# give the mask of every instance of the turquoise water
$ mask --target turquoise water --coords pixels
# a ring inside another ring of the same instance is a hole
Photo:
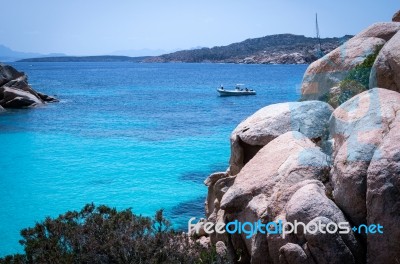
[[[56,216],[68,210],[77,210],[87,203],[106,204],[120,209],[130,207],[137,213],[149,216],[162,207],[177,228],[185,228],[188,218],[204,216],[203,203],[207,190],[202,181],[212,172],[226,169],[229,157],[229,134],[240,121],[261,107],[273,103],[298,100],[298,88],[306,66],[282,65],[180,64],[91,63],[13,63],[16,68],[26,72],[33,87],[48,94],[57,95],[61,102],[30,110],[15,110],[0,114],[0,137],[2,148],[0,163],[0,216],[0,256],[21,251],[19,231],[49,216]],[[215,88],[221,84],[228,88],[236,83],[245,83],[259,92],[255,97],[218,97]]]

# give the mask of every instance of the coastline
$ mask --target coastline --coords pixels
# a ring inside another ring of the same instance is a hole
[[[134,215],[130,208],[122,211],[102,205],[86,204],[81,211],[68,212],[58,217],[49,218],[22,232],[26,254],[7,256],[8,260],[27,262],[43,262],[50,253],[54,259],[86,258],[99,262],[114,263],[117,258],[123,263],[180,259],[181,263],[210,260],[214,263],[280,263],[284,264],[353,263],[393,263],[400,258],[400,246],[396,238],[400,237],[398,205],[400,198],[400,80],[400,12],[396,12],[392,22],[373,24],[340,46],[309,65],[303,76],[302,66],[277,66],[280,75],[269,67],[256,66],[246,70],[235,65],[193,64],[179,63],[134,65],[127,62],[123,72],[109,64],[74,63],[80,67],[68,73],[75,78],[65,78],[65,71],[51,71],[59,76],[52,81],[69,103],[61,106],[30,109],[58,99],[37,92],[29,85],[25,74],[2,64],[1,104],[6,108],[31,108],[24,113],[0,110],[6,120],[0,120],[9,133],[0,133],[8,152],[2,162],[7,171],[5,179],[16,189],[4,187],[4,205],[17,201],[22,205],[18,210],[51,210],[62,199],[64,206],[77,205],[88,199],[100,201],[138,205],[139,215]],[[185,218],[193,202],[202,204],[196,195],[205,190],[200,181],[206,164],[217,171],[203,181],[207,189],[205,204],[206,218],[192,224],[189,218],[188,233],[174,233],[162,210],[156,211],[155,206],[164,206]],[[221,80],[230,81],[244,73],[260,81],[256,98],[220,98],[205,88]],[[299,102],[294,99],[297,91],[294,84],[300,73],[303,77]],[[142,217],[141,210],[150,206],[156,212],[154,218]],[[52,69],[45,64],[39,64],[38,77]],[[268,89],[262,86],[265,82],[265,68],[269,68]],[[221,165],[229,155],[228,169],[220,171]],[[90,248],[88,256],[82,253],[81,243]],[[18,121],[8,125],[10,117]],[[16,160],[22,161],[18,166],[12,166]],[[232,131],[231,124],[236,124],[243,119]],[[211,167],[210,159],[218,161]],[[274,98],[267,94],[275,91]],[[291,84],[286,88],[282,81]],[[229,229],[235,223],[235,230]]]
[[[112,62],[121,61],[143,63],[224,63],[247,64],[308,64],[318,59],[318,40],[315,38],[311,38],[303,36],[290,34],[280,34],[267,36],[261,38],[249,39],[242,42],[232,44],[225,46],[187,50],[183,50],[172,53],[156,56],[131,57],[125,56],[112,56],[108,55],[100,56],[83,56],[79,57],[75,56],[49,57],[35,58],[19,60],[21,62]],[[351,37],[347,35],[339,38],[325,38],[321,39],[321,47],[323,54],[329,53]]]
[[[231,153],[229,166],[226,171],[213,173],[205,181],[208,191],[205,208],[207,218],[194,225],[192,231],[203,236],[197,241],[207,241],[227,254],[233,262],[255,263],[393,263],[399,259],[400,247],[393,237],[399,237],[399,229],[395,225],[400,219],[399,214],[394,212],[400,198],[399,191],[398,128],[400,124],[397,113],[400,109],[400,83],[393,77],[399,75],[400,16],[398,11],[391,22],[373,24],[341,46],[310,65],[304,74],[301,101],[269,105],[257,111],[239,124],[233,131],[230,138]],[[227,225],[235,225],[234,231],[230,232]],[[345,232],[337,228],[341,225],[346,226]],[[281,223],[289,227],[288,235]],[[298,221],[302,224],[300,230],[296,228]],[[329,226],[337,226],[334,230],[329,230]],[[221,225],[224,232],[217,232]]]

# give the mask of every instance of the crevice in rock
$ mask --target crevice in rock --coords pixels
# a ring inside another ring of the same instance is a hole
[[[243,151],[243,166],[251,160],[258,152],[264,146],[260,145],[251,145],[243,141],[242,141],[240,137],[238,137],[239,141],[239,145],[242,147]]]

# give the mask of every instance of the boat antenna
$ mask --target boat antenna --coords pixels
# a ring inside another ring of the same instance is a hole
[[[323,55],[322,46],[321,41],[319,28],[318,21],[318,16],[316,12],[316,21],[315,19],[316,27],[316,37],[318,41],[318,56],[320,59]]]

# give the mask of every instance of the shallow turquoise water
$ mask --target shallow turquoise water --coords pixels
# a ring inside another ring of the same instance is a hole
[[[72,209],[78,210],[86,203],[106,204],[120,209],[130,207],[137,213],[151,216],[158,208],[164,208],[177,228],[185,228],[188,218],[203,216],[203,205],[206,189],[202,182],[211,172],[226,169],[229,157],[229,134],[240,121],[261,107],[272,103],[298,100],[298,88],[306,66],[277,65],[183,64],[88,63],[13,63],[16,68],[26,72],[33,87],[48,94],[56,94],[62,102],[35,109],[9,111],[0,115],[0,138],[3,152],[0,161],[0,216],[0,255],[21,252],[19,230],[29,226],[49,215],[54,216]],[[221,84],[228,88],[236,83],[245,83],[257,90],[258,95],[250,97],[222,98],[217,96],[215,88]]]

